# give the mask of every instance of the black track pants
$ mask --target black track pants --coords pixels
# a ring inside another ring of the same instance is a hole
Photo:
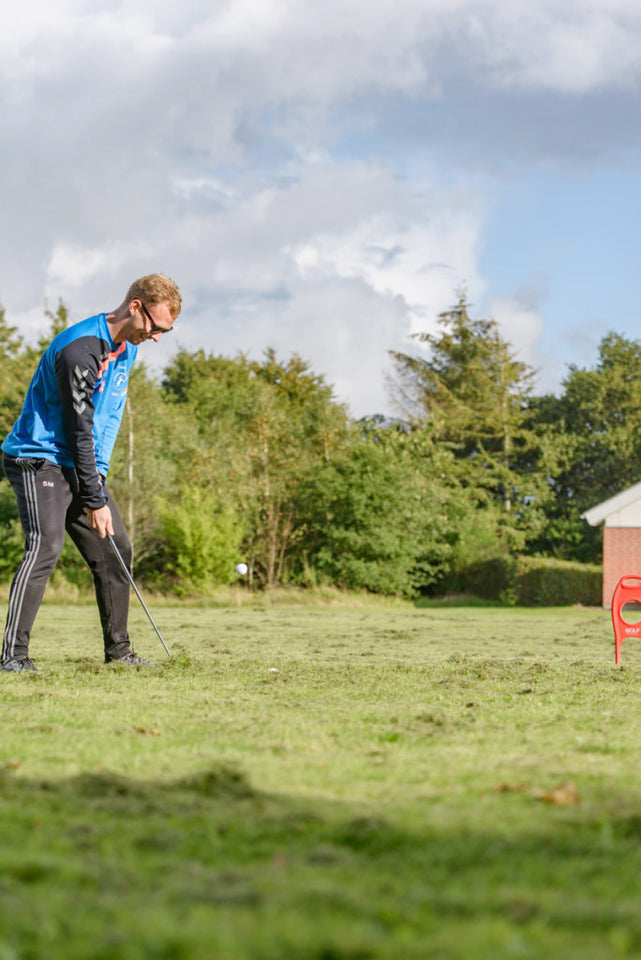
[[[28,653],[31,630],[43,596],[47,581],[55,566],[62,550],[66,530],[82,555],[93,575],[104,640],[105,653],[110,657],[121,657],[131,650],[127,629],[129,602],[129,583],[108,540],[102,539],[90,525],[78,495],[77,479],[74,470],[60,467],[47,460],[26,458],[17,459],[4,455],[3,469],[16,495],[20,519],[25,536],[25,553],[11,584],[6,624],[3,641],[2,660],[26,657]],[[130,567],[132,551],[119,511],[105,486],[104,491],[113,519],[114,539],[126,563]]]

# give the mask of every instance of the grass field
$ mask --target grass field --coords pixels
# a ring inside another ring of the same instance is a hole
[[[159,659],[159,667],[136,670],[102,665],[97,617],[92,606],[45,606],[39,615],[31,652],[41,671],[36,675],[1,675],[0,960],[341,960],[451,958],[599,958],[641,956],[641,784],[639,774],[641,711],[641,647],[632,639],[623,644],[622,667],[615,667],[609,613],[589,609],[416,608],[401,604],[353,607],[153,607],[154,615],[175,656],[169,662],[140,609],[131,609],[138,653]]]

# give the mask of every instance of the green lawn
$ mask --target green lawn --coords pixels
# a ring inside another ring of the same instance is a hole
[[[136,670],[102,665],[97,616],[91,606],[43,606],[31,650],[41,672],[36,675],[2,674],[0,960],[174,960],[334,960],[531,957],[594,960],[641,955],[641,745],[641,647],[627,639],[620,668],[615,666],[609,613],[588,609],[426,608],[381,604],[359,607],[233,607],[155,606],[152,611],[174,655],[170,662],[139,608],[131,610],[138,653],[158,659],[159,667]]]

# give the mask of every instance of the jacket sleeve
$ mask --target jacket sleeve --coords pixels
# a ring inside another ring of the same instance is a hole
[[[96,381],[101,367],[103,348],[102,341],[95,337],[82,337],[70,342],[57,353],[55,360],[55,372],[62,409],[65,438],[73,459],[79,483],[80,493],[83,504],[90,509],[98,509],[105,505],[106,499],[102,491],[103,484],[97,468],[93,432],[94,406],[92,398]]]

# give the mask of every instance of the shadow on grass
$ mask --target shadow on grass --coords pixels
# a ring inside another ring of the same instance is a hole
[[[427,804],[424,816],[404,826],[401,814],[394,822],[353,805],[321,799],[302,800],[256,792],[238,770],[223,766],[171,781],[139,781],[101,770],[64,780],[27,780],[8,771],[1,778],[2,842],[0,853],[0,959],[45,958],[49,960],[145,960],[153,958],[244,960],[345,960],[512,956],[515,936],[535,945],[532,956],[609,957],[641,950],[641,923],[637,909],[638,877],[641,871],[641,814],[592,819],[579,811],[554,811],[544,828],[504,830],[475,827],[470,815],[461,815],[455,826],[444,827],[432,818]],[[507,802],[525,804],[524,798],[511,796]]]

